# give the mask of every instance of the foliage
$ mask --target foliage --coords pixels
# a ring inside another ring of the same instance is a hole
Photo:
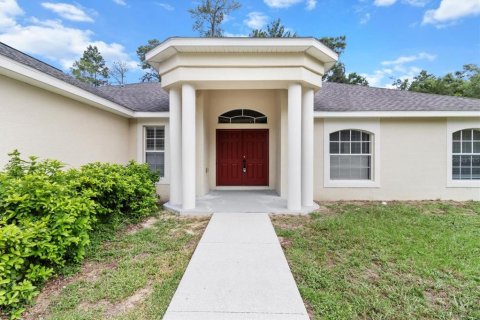
[[[480,244],[478,240],[480,227],[480,202],[449,202],[432,201],[428,202],[392,202],[385,205],[377,202],[367,203],[330,203],[319,212],[307,217],[273,217],[277,232],[284,245],[286,255],[302,296],[312,312],[312,319],[480,319],[480,311],[478,286],[480,277]]]
[[[223,31],[220,24],[224,21],[225,17],[241,7],[241,4],[235,0],[202,0],[201,3],[194,8],[189,10],[190,14],[195,21],[193,27],[194,30],[199,32],[202,37],[219,37],[223,36]]]
[[[126,83],[125,82],[126,75],[129,70],[126,62],[122,61],[114,61],[111,66],[110,72],[110,76],[117,82],[117,84],[122,86]]]
[[[323,80],[329,82],[341,83],[358,85],[369,86],[368,82],[366,78],[354,72],[346,74],[345,68],[345,64],[341,61],[337,61],[337,63],[324,75]],[[346,36],[342,36],[334,37],[325,37],[317,39],[339,55],[339,57],[343,54],[346,48]]]
[[[108,220],[120,215],[135,219],[145,216],[154,211],[156,204],[156,198],[151,196],[155,193],[154,181],[158,181],[158,175],[151,173],[148,168],[148,164],[138,164],[131,161],[128,165],[124,166],[117,164],[93,163],[82,166],[79,170],[74,169],[70,170],[67,174],[71,187],[78,192],[88,192],[91,199],[95,202],[97,218],[105,224]]]
[[[144,70],[146,70],[145,74],[139,79],[143,82],[160,82],[161,78],[157,71],[151,66],[147,63],[145,57],[146,53],[159,45],[160,41],[157,39],[149,39],[146,45],[139,46],[136,51],[138,57],[141,62],[140,66]]]
[[[109,70],[106,66],[105,61],[101,54],[96,46],[89,45],[84,52],[82,57],[77,61],[75,61],[71,69],[73,76],[79,80],[84,82],[93,84],[94,86],[98,86],[106,84],[109,74]]]
[[[249,37],[260,38],[284,38],[295,37],[297,36],[295,32],[289,30],[282,24],[280,19],[276,19],[270,23],[266,26],[266,29],[255,29],[250,33]]]
[[[346,48],[346,37],[347,36],[343,35],[342,36],[332,37],[324,37],[317,39],[321,42],[326,46],[338,54],[339,56],[342,55]]]
[[[480,98],[480,67],[474,64],[468,64],[463,66],[463,70],[452,73],[449,73],[442,77],[437,77],[423,70],[411,81],[407,79],[402,80],[398,79],[394,81],[393,85],[398,89],[418,92],[440,94],[444,95],[459,96],[476,98]]]
[[[34,156],[26,160],[21,159],[18,151],[14,151],[4,172],[0,173],[0,315],[8,315],[12,318],[19,318],[24,309],[24,305],[32,300],[38,291],[38,287],[61,268],[70,263],[77,263],[83,259],[92,231],[101,223],[108,225],[110,220],[119,215],[124,219],[137,219],[154,211],[156,207],[153,178],[147,166],[131,163],[126,166],[103,164],[93,164],[85,166],[78,170],[72,169],[64,172],[62,163],[52,160],[39,161]],[[107,195],[113,198],[112,203],[106,200]]]

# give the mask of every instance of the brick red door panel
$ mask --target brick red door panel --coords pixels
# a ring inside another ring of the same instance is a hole
[[[217,130],[217,186],[268,186],[268,129],[254,129],[222,130]]]

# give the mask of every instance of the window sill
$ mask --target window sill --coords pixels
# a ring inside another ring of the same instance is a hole
[[[379,188],[380,186],[379,182],[370,180],[326,180],[324,183],[324,187],[327,188]]]
[[[480,188],[480,181],[478,180],[449,180],[447,183],[447,187],[450,188]]]

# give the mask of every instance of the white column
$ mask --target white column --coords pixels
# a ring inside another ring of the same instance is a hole
[[[183,84],[182,87],[182,172],[182,208],[186,210],[195,208],[195,193],[196,189],[195,172],[196,149],[195,128],[195,123],[196,115],[195,117],[196,105],[195,88],[189,84]]]
[[[301,145],[302,141],[301,137],[302,113],[302,89],[300,84],[291,84],[288,89],[288,137],[287,141],[288,157],[287,183],[288,187],[287,204],[288,209],[294,211],[301,210]]]
[[[302,194],[302,206],[313,206],[313,176],[314,160],[313,162],[314,154],[314,112],[314,91],[310,88],[304,88],[302,98],[302,153],[301,151],[302,157],[301,180],[302,186],[301,190]]]
[[[181,93],[180,88],[172,88],[169,93],[170,115],[169,119],[170,135],[170,203],[177,205],[182,204],[182,165],[181,161],[182,149],[182,128],[181,124],[182,120],[181,115]]]

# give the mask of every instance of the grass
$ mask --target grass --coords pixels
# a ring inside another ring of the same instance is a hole
[[[308,217],[296,216],[276,216],[272,219],[302,296],[313,319],[480,319],[480,202],[457,203],[451,202],[420,202],[416,203],[391,203],[384,205],[377,203],[328,203],[323,210]]]
[[[161,319],[175,291],[199,239],[209,220],[202,218],[183,218],[163,213],[141,224],[125,228],[107,240],[96,239],[97,243],[93,246],[79,272],[67,277],[50,281],[43,289],[35,304],[25,315],[25,319],[76,319],[80,320],[97,319]],[[76,270],[66,270],[72,273]]]

